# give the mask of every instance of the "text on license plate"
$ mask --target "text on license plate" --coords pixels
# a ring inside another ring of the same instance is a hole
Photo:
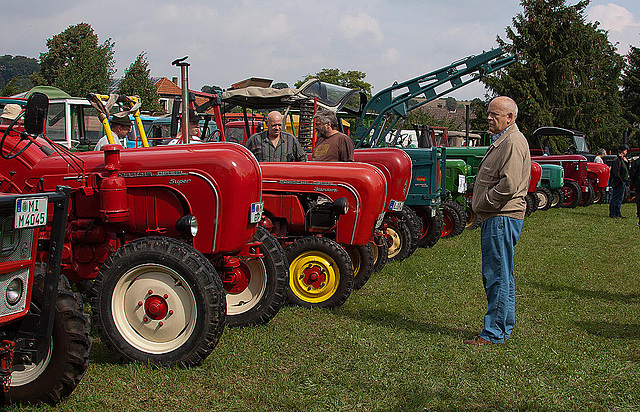
[[[43,226],[46,225],[47,219],[47,211],[48,201],[47,197],[38,197],[36,198],[20,198],[16,200],[16,203],[14,219],[14,229]]]

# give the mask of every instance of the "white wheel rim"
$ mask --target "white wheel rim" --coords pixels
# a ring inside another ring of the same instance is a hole
[[[193,292],[187,282],[175,271],[165,266],[156,264],[144,264],[135,267],[119,279],[113,291],[111,308],[115,325],[121,335],[126,341],[137,349],[147,353],[160,354],[167,353],[179,348],[188,340],[194,330],[197,316],[197,306]],[[145,307],[147,300],[152,298],[164,302],[167,310],[166,316],[155,319],[151,317]]]
[[[14,388],[28,384],[38,378],[48,366],[52,356],[53,350],[53,342],[52,338],[49,338],[45,345],[44,343],[41,349],[47,352],[45,356],[41,356],[41,361],[36,364],[24,365],[16,365],[11,376],[11,380],[10,387]]]
[[[245,265],[250,275],[249,283],[245,289],[238,293],[234,293],[226,292],[227,308],[227,315],[236,315],[244,313],[254,307],[262,298],[266,289],[267,280],[266,269],[261,259],[250,259],[246,260],[242,260],[240,264]]]

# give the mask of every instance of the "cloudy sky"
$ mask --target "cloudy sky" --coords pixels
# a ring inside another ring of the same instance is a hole
[[[516,0],[475,1],[469,0],[438,1],[432,0],[327,0],[323,2],[294,0],[178,1],[160,0],[81,2],[74,0],[28,0],[20,3],[1,0],[4,20],[0,26],[0,54],[21,55],[37,58],[46,50],[46,40],[81,21],[91,24],[101,43],[110,37],[115,43],[116,77],[121,77],[140,52],[146,51],[152,76],[179,77],[180,70],[170,64],[174,59],[189,56],[190,68],[190,88],[199,90],[202,85],[216,85],[225,88],[238,81],[250,77],[263,77],[291,84],[324,68],[364,71],[375,92],[397,81],[403,81],[445,66],[454,61],[496,47],[496,35],[505,38],[505,29],[522,9]],[[626,54],[630,44],[640,48],[640,0],[594,1],[587,8],[588,20],[600,22],[600,27],[609,30],[610,41],[617,43],[620,54]],[[453,94],[459,100],[483,96],[484,89],[477,84],[464,87]]]

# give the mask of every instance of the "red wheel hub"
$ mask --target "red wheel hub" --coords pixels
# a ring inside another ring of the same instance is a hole
[[[157,295],[153,295],[146,299],[144,305],[145,312],[147,316],[154,320],[163,319],[165,318],[168,312],[168,305],[165,299]]]
[[[228,293],[235,294],[240,293],[246,289],[249,285],[251,277],[250,271],[246,264],[236,258],[226,258],[226,265],[223,269],[223,279],[222,279],[224,288]]]
[[[326,280],[326,275],[323,270],[318,266],[314,265],[310,265],[303,270],[304,276],[303,282],[307,285],[313,287],[314,289],[318,289],[323,286]]]

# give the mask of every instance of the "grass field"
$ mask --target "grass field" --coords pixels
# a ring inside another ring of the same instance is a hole
[[[118,364],[96,337],[88,372],[70,398],[53,408],[39,406],[26,410],[95,411],[101,410],[232,411],[307,411],[528,410],[640,410],[640,234],[635,217],[635,205],[624,204],[622,213],[630,218],[618,221],[607,218],[607,205],[593,205],[586,208],[541,210],[526,219],[515,257],[516,283],[516,327],[508,344],[469,347],[461,342],[480,331],[486,305],[480,271],[479,230],[467,231],[455,238],[442,240],[431,249],[420,249],[404,262],[391,262],[360,291],[354,292],[343,307],[333,310],[305,310],[287,305],[266,327],[227,329],[214,353],[199,367],[186,370]],[[12,406],[9,411],[23,410]]]

